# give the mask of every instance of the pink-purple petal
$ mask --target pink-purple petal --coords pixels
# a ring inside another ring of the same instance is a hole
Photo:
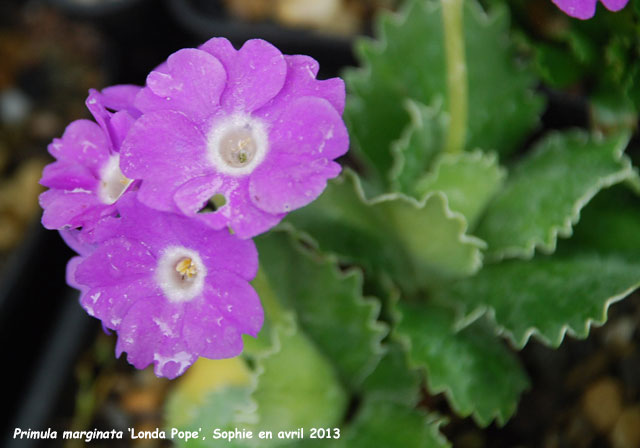
[[[113,112],[124,111],[129,113],[132,117],[137,118],[141,115],[140,111],[134,106],[134,102],[137,95],[142,88],[140,86],[130,85],[116,85],[105,88],[101,92],[101,99],[102,103],[106,108],[115,111]]]
[[[284,213],[270,213],[265,211],[254,205],[249,196],[248,182],[244,181],[242,186],[225,192],[226,204],[217,211],[210,213],[202,213],[198,215],[198,219],[210,226],[214,227],[223,223],[228,226],[233,230],[234,234],[243,239],[251,238],[265,232],[279,223],[285,215]]]
[[[166,103],[165,99],[154,94],[151,90],[147,88],[142,88],[136,96],[135,103],[136,108],[142,111],[147,112],[155,111],[166,110],[170,109]]]
[[[583,20],[589,19],[595,16],[597,0],[552,0],[554,4],[569,16]],[[615,12],[624,8],[628,2],[628,0],[600,0],[603,5],[609,10]]]
[[[110,123],[111,138],[114,146],[114,151],[119,151],[126,136],[136,120],[128,111],[118,111],[111,116]]]
[[[195,216],[208,202],[215,194],[222,193],[223,180],[218,174],[211,174],[195,177],[186,182],[177,189],[174,195],[174,201],[181,212],[187,216]],[[223,225],[218,228],[225,227]]]
[[[154,370],[157,376],[162,376],[172,379],[182,374],[196,360],[198,355],[190,350],[182,335],[183,317],[183,307],[169,303],[162,298],[156,296],[140,300],[131,306],[119,327],[116,349],[117,356],[126,351],[128,361],[138,368],[143,368],[154,362]]]
[[[77,256],[70,259],[67,264],[66,269],[66,273],[65,275],[67,284],[72,287],[79,290],[83,293],[88,290],[88,286],[82,285],[75,280],[75,274],[77,267],[83,260],[83,256]]]
[[[94,89],[90,89],[88,98],[85,103],[92,115],[103,131],[109,138],[109,144],[112,151],[119,151],[122,141],[140,113],[133,107],[132,103],[126,104],[119,104],[119,99],[112,99],[114,104],[118,106],[125,106],[113,113],[107,110],[108,96]],[[130,93],[139,91],[141,88],[137,88]],[[115,86],[118,87],[134,87],[132,86]],[[125,90],[129,93],[129,88]]]
[[[70,161],[65,160],[51,163],[44,168],[40,184],[49,188],[67,190],[71,191],[76,189],[80,189],[92,192],[97,190],[99,181],[87,167]]]
[[[156,260],[147,247],[136,241],[122,236],[104,242],[95,249],[76,269],[75,276],[77,282],[91,287],[106,286],[122,283],[129,283],[140,278],[152,275],[154,271]]]
[[[84,309],[92,316],[101,320],[104,326],[113,330],[118,330],[122,321],[133,304],[140,300],[145,300],[152,296],[161,296],[161,291],[155,284],[151,277],[141,277],[130,282],[126,282],[105,286],[100,286],[88,289],[81,295],[80,302]]]
[[[91,239],[83,229],[60,229],[59,233],[61,237],[70,248],[80,255],[87,256],[94,251],[97,245],[89,240]],[[73,287],[77,287],[76,285],[69,282],[69,278],[67,278],[67,283]],[[81,260],[81,257],[75,257],[74,261],[76,258]]]
[[[232,63],[234,58],[236,57],[237,51],[228,39],[220,37],[213,37],[198,47],[198,48],[216,57],[223,65],[227,69]]]
[[[125,176],[131,179],[144,179],[140,188],[139,197],[143,203],[159,210],[177,211],[173,201],[173,194],[177,188],[192,177],[206,173],[209,166],[206,156],[206,140],[197,126],[182,113],[171,111],[161,111],[143,115],[130,130],[122,146],[120,166]]]
[[[147,78],[147,92],[136,100],[136,106],[144,112],[163,110],[169,110],[180,111],[186,114],[193,120],[199,123],[207,121],[219,105],[220,96],[225,86],[226,76],[225,70],[220,62],[213,56],[207,52],[196,49],[183,49],[171,55],[167,61],[166,72],[158,71],[151,72]],[[161,100],[155,100],[149,96],[149,91]]]
[[[157,211],[146,206],[139,202],[139,195],[134,192],[126,192],[118,202],[117,207],[120,217],[116,218],[104,218],[95,229],[95,236],[98,241],[102,241],[123,236],[143,243],[151,252],[156,258],[163,245],[176,243],[176,233],[181,228],[173,221],[182,220],[183,227],[187,218],[177,215]]]
[[[270,134],[272,148],[267,160],[252,173],[249,188],[251,200],[258,208],[271,213],[285,213],[308,204],[319,196],[326,186],[327,180],[338,175],[341,168],[331,160],[343,154],[348,150],[348,135],[345,126],[338,114],[328,101],[315,97],[306,97],[298,100],[283,115]]]
[[[334,159],[345,154],[348,149],[348,134],[345,126],[340,116],[327,100],[315,97],[304,97],[296,100],[287,110],[274,125],[269,137],[271,147],[270,154],[286,154],[299,160],[303,158],[309,160],[324,158]]]
[[[105,206],[95,195],[90,192],[68,192],[61,190],[50,190],[40,194],[40,203],[44,210],[42,219],[42,223],[45,228],[54,230],[61,229],[82,227],[93,222],[104,213],[110,213],[110,207]]]
[[[97,177],[100,168],[107,159],[110,153],[109,149],[110,145],[109,140],[101,128],[97,124],[87,120],[76,120],[67,126],[61,139],[55,139],[48,147],[50,154],[58,160],[63,160],[80,164],[89,168]]]
[[[317,80],[318,64],[313,58],[303,55],[285,56],[288,68],[286,81],[283,88],[278,95],[263,107],[256,111],[256,115],[270,119],[274,119],[284,113],[299,97],[312,96],[327,99],[340,115],[344,112],[345,98],[345,88],[344,81],[339,78],[333,78],[326,80]]]
[[[624,8],[628,2],[630,0],[600,0],[607,9],[614,12],[618,11]]]
[[[205,290],[203,293],[204,298],[209,304],[214,306],[220,311],[223,318],[229,321],[243,333],[256,337],[264,322],[264,315],[259,297],[251,285],[244,279],[228,271],[212,271],[209,275],[213,277],[211,282],[207,283]]]
[[[183,335],[187,344],[192,351],[202,356],[213,359],[222,359],[237,356],[242,352],[243,344],[240,331],[236,326],[235,322],[228,320],[218,308],[208,300],[201,299],[187,304],[187,311],[184,318]],[[215,282],[215,278],[210,281]]]
[[[229,202],[231,198],[229,188],[222,189],[223,182],[221,182],[217,174],[203,176],[195,177],[181,185],[176,191],[173,198],[175,203],[179,210],[187,216],[195,218],[207,225],[209,228],[217,230],[228,228],[230,222],[232,207]],[[225,198],[226,204],[214,212],[206,212],[198,213],[215,194],[222,194]]]
[[[597,0],[552,0],[563,12],[572,17],[584,20],[593,17],[595,13]]]
[[[278,49],[264,40],[256,39],[248,40],[237,52],[233,51],[230,44],[219,38],[210,40],[200,47],[220,60],[227,71],[227,84],[221,99],[222,106],[230,112],[239,111],[247,113],[259,108],[275,97],[282,88],[286,79],[287,66],[283,55]]]
[[[140,204],[134,193],[126,193],[117,204],[122,217],[104,223],[105,229],[100,228],[96,230],[97,238],[101,240],[112,238],[119,235],[126,235],[131,238],[142,242],[153,254],[157,258],[164,247],[169,246],[181,246],[197,250],[208,270],[229,270],[248,280],[254,279],[257,271],[257,251],[252,240],[242,240],[231,234],[226,230],[220,231],[215,231],[198,219],[194,219],[176,214],[160,212]]]
[[[254,205],[249,198],[248,185],[248,178],[227,178],[220,184],[217,175],[197,177],[182,185],[175,193],[174,199],[179,208],[185,215],[194,217],[213,229],[220,230],[228,227],[232,229],[235,235],[243,239],[250,238],[266,231],[276,225],[283,218],[285,214],[274,214],[263,211]],[[226,203],[216,211],[197,213],[204,205],[204,201],[209,199],[216,194],[220,194],[224,196]]]
[[[88,97],[85,101],[85,105],[92,115],[98,124],[106,134],[109,132],[109,123],[111,114],[106,108],[103,104],[100,92],[94,89],[90,89]],[[111,144],[111,141],[108,142]]]
[[[279,156],[281,158],[265,164],[256,170],[251,177],[250,190],[251,199],[256,206],[265,211],[272,213],[287,213],[308,204],[317,198],[325,189],[328,179],[336,177],[341,171],[340,165],[325,158],[314,160],[307,164],[294,162],[280,161],[285,157]]]

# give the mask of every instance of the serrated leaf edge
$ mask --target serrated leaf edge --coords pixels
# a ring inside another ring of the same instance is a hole
[[[371,330],[376,336],[370,346],[372,353],[378,357],[371,361],[370,365],[363,369],[356,379],[355,383],[360,384],[371,374],[384,354],[385,351],[381,341],[389,334],[389,326],[378,319],[381,309],[381,302],[377,297],[371,296],[364,296],[362,292],[364,280],[364,275],[361,269],[356,266],[351,266],[345,271],[340,270],[338,266],[339,262],[338,257],[334,254],[322,251],[316,248],[315,254],[301,245],[300,242],[306,235],[296,229],[290,224],[282,225],[282,229],[287,232],[294,241],[293,242],[295,249],[318,264],[325,264],[329,266],[335,279],[341,282],[354,278],[352,293],[356,304],[369,309],[369,313],[365,329]],[[305,331],[305,335],[312,341],[314,340]],[[318,349],[321,354],[325,356],[322,350]]]
[[[397,200],[406,202],[418,210],[422,210],[431,199],[435,198],[441,201],[442,208],[445,217],[457,225],[458,242],[466,246],[473,246],[476,250],[471,263],[469,276],[475,273],[481,268],[483,262],[483,255],[482,250],[486,249],[487,245],[485,241],[475,236],[466,233],[468,229],[468,225],[465,217],[461,213],[451,210],[448,203],[448,199],[445,194],[439,191],[432,192],[424,196],[421,200],[411,197],[399,192],[393,192],[382,194],[370,199],[367,198],[358,174],[347,167],[341,176],[333,180],[336,182],[351,182],[358,198],[363,204],[370,206],[390,202]],[[312,236],[305,232],[297,229],[291,223],[283,223],[278,228],[293,228],[299,237],[304,240],[309,242],[312,246],[321,252],[336,257],[339,261],[340,255],[333,252],[320,249],[318,244]]]
[[[434,163],[434,169],[430,172],[420,179],[419,183],[438,180],[441,170],[444,165],[452,165],[466,157],[468,161],[469,161],[482,163],[482,167],[487,168],[496,167],[499,174],[499,182],[503,182],[507,175],[507,170],[498,163],[498,155],[494,152],[486,152],[480,149],[476,149],[469,152],[463,152],[455,154],[445,153],[441,154]]]
[[[436,441],[441,444],[443,448],[448,448],[452,447],[451,442],[444,436],[440,430],[441,427],[445,426],[449,423],[449,419],[445,416],[430,412],[425,415],[425,423],[428,427],[429,431]]]
[[[483,261],[483,255],[482,250],[486,249],[487,245],[485,241],[475,236],[467,234],[468,224],[465,216],[458,212],[451,210],[447,197],[442,191],[436,191],[428,193],[420,200],[402,193],[398,192],[387,193],[371,199],[366,198],[364,190],[357,174],[349,170],[345,170],[345,177],[349,177],[352,183],[360,200],[367,205],[375,205],[398,200],[409,204],[417,210],[423,210],[429,201],[434,200],[439,200],[446,219],[453,221],[453,225],[456,225],[456,232],[458,236],[458,242],[465,246],[472,246],[476,249],[469,267],[470,275],[477,272],[482,267]]]
[[[313,239],[306,233],[295,228],[292,224],[286,222],[279,225],[271,231],[280,231],[286,233],[292,242],[293,249],[310,259],[313,263],[329,265],[334,278],[341,282],[355,278],[351,294],[356,304],[369,310],[366,329],[371,331],[375,336],[371,342],[370,349],[375,358],[371,360],[370,365],[364,367],[355,379],[354,384],[360,385],[375,369],[385,352],[382,342],[390,330],[388,325],[382,321],[378,320],[382,306],[380,300],[374,296],[366,296],[362,294],[364,275],[361,269],[356,266],[351,266],[344,271],[339,268],[339,257],[335,254],[321,250]],[[305,337],[309,339],[322,357],[332,366],[333,370],[337,372],[332,362],[316,344],[312,337],[305,332],[302,324],[297,323],[295,310],[289,310],[286,312],[294,314],[287,319],[293,319],[297,328],[300,328]],[[280,350],[272,351],[264,351],[264,356],[270,356]],[[308,243],[314,250],[313,252],[303,246],[302,241]],[[342,384],[343,387],[348,388],[348,384]]]
[[[501,409],[497,408],[490,415],[487,420],[472,406],[467,408],[463,407],[454,394],[452,388],[445,384],[435,384],[430,374],[430,369],[428,365],[415,360],[412,354],[412,342],[409,336],[398,331],[397,326],[393,326],[392,337],[398,342],[406,348],[408,363],[410,368],[417,369],[425,372],[425,376],[429,392],[434,395],[443,393],[457,414],[465,418],[471,416],[476,423],[482,427],[487,427],[494,419],[502,427],[516,411],[518,403],[514,403],[513,406],[509,406],[504,415]],[[404,315],[394,303],[391,307],[395,322],[400,322]],[[454,324],[451,328],[453,333],[458,333],[454,320]]]
[[[258,425],[260,422],[259,405],[254,395],[258,389],[260,384],[260,379],[265,370],[263,362],[266,359],[281,352],[282,346],[280,332],[290,336],[294,335],[298,329],[295,314],[291,311],[284,311],[284,322],[275,322],[271,331],[271,338],[272,344],[270,348],[265,350],[255,357],[256,361],[256,365],[255,369],[252,373],[249,388],[249,403],[243,413],[238,413],[236,423],[241,424]]]
[[[355,45],[355,52],[360,66],[356,68],[351,68],[347,69],[345,77],[351,77],[358,78],[358,81],[363,82],[371,78],[372,74],[368,58],[364,54],[361,47],[366,46],[379,57],[387,49],[388,43],[388,38],[385,26],[387,23],[401,28],[409,18],[411,12],[414,7],[423,7],[428,13],[432,13],[438,10],[440,6],[438,2],[420,2],[413,0],[409,0],[397,11],[384,10],[375,18],[373,28],[373,37],[362,36],[357,39]],[[351,96],[355,93],[351,91]]]
[[[633,174],[630,178],[625,180],[625,182],[626,186],[638,196],[640,196],[640,174],[637,167],[633,166],[632,168],[633,172]]]
[[[406,160],[405,153],[409,146],[409,141],[414,133],[424,128],[428,120],[434,120],[439,119],[448,122],[448,116],[442,109],[443,103],[443,99],[440,95],[435,98],[431,105],[425,105],[418,101],[408,98],[404,102],[404,107],[410,118],[410,122],[405,128],[400,138],[395,141],[391,144],[391,153],[393,164],[388,174],[389,179],[393,190],[399,191],[400,189],[397,179],[402,172],[404,168]],[[420,106],[427,112],[427,116],[422,113]]]
[[[353,84],[359,83],[370,84],[372,76],[372,70],[370,62],[362,47],[367,47],[370,51],[378,56],[382,55],[388,46],[388,38],[385,26],[385,23],[389,23],[397,27],[402,27],[408,19],[411,12],[414,7],[424,7],[430,13],[434,12],[441,6],[436,2],[424,2],[421,4],[416,1],[406,1],[399,10],[395,11],[385,10],[379,13],[374,20],[373,29],[373,35],[376,37],[361,36],[355,42],[353,47],[356,58],[359,63],[359,67],[351,67],[346,69],[343,76],[345,80],[348,91],[348,102],[361,103],[361,98]],[[356,147],[357,153],[368,160],[366,153],[359,141],[357,137],[350,132],[350,136]],[[389,178],[388,173],[381,173],[384,177]],[[345,115],[345,120],[348,121],[349,117]]]
[[[519,340],[508,328],[497,321],[495,314],[495,309],[489,305],[480,305],[457,321],[455,327],[458,331],[465,328],[474,322],[485,314],[495,325],[496,329],[496,334],[508,340],[513,347],[518,350],[522,350],[533,336],[546,345],[553,348],[558,348],[567,334],[577,339],[583,339],[587,338],[593,326],[597,327],[605,324],[607,320],[609,307],[614,304],[624,299],[640,287],[640,281],[622,292],[608,298],[603,305],[601,317],[597,318],[588,318],[585,323],[583,329],[576,329],[567,324],[563,325],[555,338],[547,338],[536,326],[530,326]]]
[[[554,225],[548,230],[545,240],[541,241],[536,237],[531,238],[526,242],[525,247],[519,246],[509,246],[497,251],[491,251],[490,246],[485,255],[487,261],[493,263],[512,258],[527,260],[532,259],[538,249],[542,254],[552,254],[557,249],[557,241],[559,237],[568,238],[573,235],[573,226],[579,222],[581,210],[602,190],[634,177],[634,171],[631,161],[624,153],[631,135],[620,136],[619,146],[614,152],[615,159],[622,164],[621,168],[618,172],[602,178],[591,188],[586,191],[574,204],[570,213],[560,225]],[[564,133],[554,131],[548,139],[560,139]],[[588,133],[573,133],[586,142],[589,137]]]

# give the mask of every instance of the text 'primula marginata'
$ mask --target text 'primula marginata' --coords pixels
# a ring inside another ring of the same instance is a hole
[[[90,92],[86,104],[96,121],[78,120],[69,125],[60,139],[56,139],[47,148],[56,161],[46,167],[40,183],[50,189],[40,196],[44,227],[59,230],[66,242],[80,255],[68,262],[67,283],[81,291],[81,304],[89,314],[101,320],[104,328],[118,332],[116,354],[127,353],[128,361],[139,369],[154,363],[156,376],[179,377],[199,356],[215,359],[233,357],[243,352],[242,333],[256,337],[265,319],[259,298],[249,282],[255,277],[259,261],[252,238],[271,229],[290,211],[305,206],[321,194],[330,178],[336,177],[342,169],[334,160],[348,151],[348,135],[341,117],[346,99],[342,79],[317,80],[318,63],[310,57],[285,55],[264,40],[248,40],[238,51],[224,38],[213,38],[198,48],[180,49],[148,75],[146,86],[117,86]]]

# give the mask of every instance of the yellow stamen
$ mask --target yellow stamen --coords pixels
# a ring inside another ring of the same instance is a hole
[[[175,268],[177,272],[181,275],[182,280],[185,280],[187,278],[192,279],[197,273],[197,269],[191,258],[182,258],[177,264]]]

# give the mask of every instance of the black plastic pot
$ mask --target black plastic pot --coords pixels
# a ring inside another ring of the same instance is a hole
[[[224,9],[218,0],[166,0],[169,9],[179,24],[193,35],[200,41],[204,41],[212,37],[226,37],[237,47],[242,45],[246,40],[254,38],[261,38],[270,42],[280,49],[284,54],[306,54],[315,58],[320,64],[320,72],[322,76],[334,76],[342,67],[355,64],[352,49],[352,39],[322,34],[313,31],[285,28],[275,23],[269,22],[249,23],[240,21],[226,15]]]
[[[62,445],[61,439],[62,431],[67,429],[67,423],[69,416],[73,415],[75,402],[75,390],[74,365],[79,355],[92,339],[98,326],[96,321],[90,318],[79,305],[77,292],[69,292],[55,315],[56,325],[46,333],[46,339],[35,353],[36,357],[28,382],[22,389],[15,406],[14,413],[8,421],[8,439],[5,446],[20,448],[36,446],[47,446]],[[16,428],[23,429],[46,430],[50,428],[58,432],[57,441],[12,438]]]
[[[122,17],[132,13],[130,12],[136,8],[139,8],[141,4],[151,0],[95,0],[91,1],[75,0],[48,0],[50,4],[66,13],[66,14],[85,19],[106,19]]]
[[[88,339],[87,336],[95,325],[79,306],[76,293],[65,284],[64,277],[66,262],[72,255],[57,233],[43,229],[37,219],[31,226],[23,243],[13,252],[0,275],[0,337],[3,342],[2,356],[4,379],[2,429],[7,446],[41,446],[42,442],[31,440],[15,440],[11,438],[16,427],[24,429],[47,429],[59,408],[60,398],[65,388],[72,384],[72,371],[75,358]]]

